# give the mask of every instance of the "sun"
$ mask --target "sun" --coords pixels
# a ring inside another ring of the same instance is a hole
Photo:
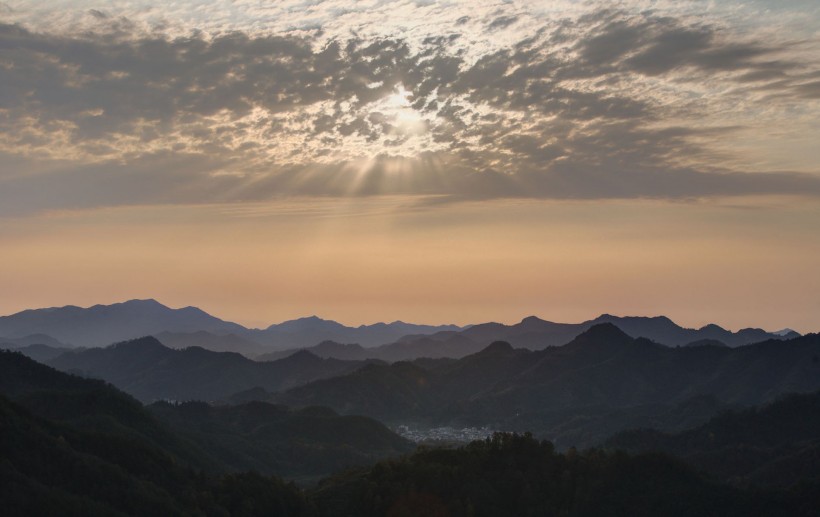
[[[403,84],[399,84],[394,90],[392,94],[387,96],[384,100],[385,105],[398,110],[408,108],[412,109],[409,97],[413,96],[411,91],[406,90]]]
[[[391,94],[383,98],[379,104],[378,109],[386,115],[391,118],[394,132],[401,135],[420,135],[427,132],[427,122],[422,113],[417,110],[412,106],[411,99],[413,95],[410,91],[406,90],[403,84],[398,84]]]

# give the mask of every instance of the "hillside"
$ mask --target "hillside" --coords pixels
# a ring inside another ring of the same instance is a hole
[[[323,482],[313,496],[321,515],[331,517],[362,517],[392,515],[417,515],[463,517],[474,516],[488,517],[518,515],[607,516],[806,516],[815,515],[818,501],[817,484],[808,484],[789,491],[742,490],[708,481],[680,462],[666,456],[649,454],[632,456],[595,450],[557,454],[550,442],[540,442],[527,435],[497,434],[484,441],[478,441],[458,449],[424,449],[410,456],[335,476]]]
[[[229,469],[235,471],[253,471],[284,476],[306,482],[315,482],[320,477],[349,467],[369,464],[381,459],[412,451],[416,446],[393,433],[382,424],[372,419],[358,416],[340,416],[330,409],[314,407],[295,411],[258,401],[235,406],[222,406],[214,407],[202,402],[190,402],[176,405],[160,402],[148,407],[149,411],[177,433],[195,443]]]
[[[202,401],[179,404],[157,403],[145,408],[136,400],[105,382],[68,375],[33,361],[17,353],[1,352],[0,357],[0,395],[39,418],[84,432],[106,434],[113,440],[148,450],[156,450],[179,464],[216,473],[252,470],[306,481],[313,481],[338,469],[365,464],[412,450],[415,446],[398,436],[378,422],[365,417],[341,416],[326,408],[315,408],[293,411],[285,407],[256,402],[233,407],[212,407]]]
[[[799,482],[820,483],[820,391],[809,394],[791,394],[765,406],[725,412],[699,427],[676,434],[670,434],[648,429],[627,431],[611,437],[604,445],[609,448],[638,452],[658,451],[676,456],[723,481],[744,485],[790,486]]]
[[[258,386],[271,391],[286,389],[318,379],[348,373],[362,366],[361,362],[319,358],[307,352],[302,352],[281,360],[269,362],[256,362],[236,353],[210,351],[196,347],[179,350],[170,349],[151,336],[104,347],[67,353],[46,362],[57,369],[106,380],[126,392],[145,402],[160,400],[202,400],[206,401],[223,400],[233,393]]]
[[[0,352],[0,394],[17,404],[21,405],[39,417],[61,422],[83,430],[116,434],[161,449],[166,453],[192,465],[205,468],[217,468],[215,463],[189,443],[178,438],[149,414],[137,400],[102,381],[82,378],[60,372],[15,352]]]
[[[820,393],[791,396],[762,409],[725,414],[700,428],[678,435],[627,433],[612,439],[609,447],[650,443],[654,449],[664,448],[711,474],[709,478],[669,456],[592,450],[557,453],[553,444],[524,435],[500,434],[458,449],[425,449],[395,458],[413,447],[376,422],[362,417],[341,417],[323,407],[294,410],[262,403],[215,408],[203,403],[153,404],[147,412],[138,402],[105,383],[64,374],[17,353],[3,352],[0,356],[0,494],[5,515],[280,515],[314,517],[404,515],[496,516],[517,515],[631,515],[810,516],[817,509],[820,465],[816,453]],[[445,362],[440,366],[476,372],[498,361],[510,366],[529,353],[498,343],[467,361]],[[219,473],[237,469],[279,470],[309,482],[333,469],[353,466],[304,491],[258,473]],[[391,365],[371,365],[354,374],[368,376],[387,368],[398,378],[423,384],[431,380],[416,364],[398,363]],[[574,344],[589,349],[599,346],[600,331]],[[740,483],[730,472],[754,466]],[[372,460],[386,456],[392,459],[366,467]],[[208,466],[204,472],[190,469],[196,464]],[[744,486],[739,488],[720,482],[724,479]],[[628,338],[614,347],[629,346]],[[715,475],[717,467],[729,476]],[[766,490],[746,485],[766,485]]]
[[[81,430],[66,424],[38,417],[19,405],[0,395],[0,480],[0,496],[5,516],[50,515],[75,516],[103,515],[110,516],[192,515],[197,514],[220,515],[234,515],[251,504],[256,514],[295,515],[308,515],[307,503],[297,490],[279,480],[254,474],[207,476],[182,466],[164,450],[129,436],[116,433]]]
[[[760,404],[790,392],[809,392],[820,389],[820,364],[814,359],[820,355],[820,336],[814,334],[788,340],[773,340],[738,348],[707,346],[669,348],[644,339],[633,339],[609,323],[595,326],[566,345],[538,351],[518,350],[499,344],[459,360],[428,365],[399,363],[393,367],[375,365],[350,375],[314,382],[273,396],[273,400],[292,405],[326,405],[346,414],[363,414],[394,423],[422,422],[458,426],[489,425],[497,429],[530,430],[561,445],[592,445],[619,430],[640,425],[676,430],[700,424],[724,407]],[[685,418],[675,415],[677,407],[686,407]]]

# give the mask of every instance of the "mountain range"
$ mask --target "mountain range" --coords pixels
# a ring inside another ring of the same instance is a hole
[[[479,352],[455,361],[371,364],[346,375],[319,380],[268,396],[268,400],[295,406],[326,405],[344,414],[364,414],[389,423],[423,423],[428,425],[483,426],[505,430],[529,430],[554,441],[560,446],[591,445],[620,429],[643,426],[682,429],[704,421],[723,408],[761,404],[789,392],[808,392],[820,389],[820,335],[812,334],[783,341],[772,340],[737,348],[709,345],[669,348],[643,338],[634,339],[610,323],[597,324],[565,345],[537,351],[513,348],[508,342],[496,342]]]
[[[314,316],[274,324],[264,329],[253,329],[214,317],[195,307],[172,309],[154,300],[131,300],[121,303],[83,308],[72,306],[28,310],[0,318],[0,347],[9,349],[38,343],[60,348],[68,345],[95,348],[152,334],[170,348],[199,347],[214,351],[231,351],[270,360],[284,357],[302,348],[317,347],[311,350],[316,356],[343,359],[381,359],[389,362],[426,357],[463,357],[478,351],[495,341],[502,340],[515,346],[536,350],[562,345],[593,326],[602,323],[614,323],[631,337],[644,337],[667,346],[684,346],[692,343],[717,342],[733,347],[770,339],[789,339],[800,335],[787,329],[775,332],[752,328],[733,332],[712,324],[696,329],[683,328],[666,317],[622,317],[605,315],[580,323],[556,323],[530,316],[516,324],[486,323],[464,327],[453,325],[430,326],[396,322],[350,327]]]
[[[634,339],[610,323],[598,324],[563,346],[534,351],[497,341],[475,354],[459,359],[402,361],[391,364],[375,361],[324,359],[304,350],[277,361],[254,361],[235,353],[215,352],[193,347],[181,350],[170,349],[151,336],[106,347],[67,351],[43,361],[58,369],[104,380],[145,402],[203,400],[243,402],[266,401],[296,407],[327,406],[342,414],[370,416],[389,423],[492,427],[511,430],[531,430],[554,441],[560,446],[592,444],[621,429],[644,426],[669,431],[682,430],[703,422],[728,407],[743,407],[767,402],[789,392],[809,392],[820,389],[820,336],[814,334],[786,340],[770,340],[739,348],[708,345],[668,348],[644,338]],[[204,413],[213,419],[220,413],[208,410]]]
[[[313,480],[337,470],[410,451],[415,446],[374,420],[358,416],[340,416],[328,408],[311,408],[299,410],[257,402],[226,407],[212,407],[203,402],[176,404],[161,402],[145,407],[130,396],[99,380],[87,379],[60,372],[17,353],[0,351],[0,401],[8,400],[12,414],[20,406],[38,418],[47,419],[69,438],[78,432],[102,436],[98,452],[120,447],[120,462],[125,455],[142,454],[147,462],[165,457],[178,464],[214,473],[251,470],[306,480]],[[3,419],[0,434],[11,431]],[[34,455],[30,461],[49,462]],[[0,448],[10,443],[0,438]],[[19,453],[35,454],[34,450],[24,450]]]
[[[708,453],[719,450],[718,458],[732,463],[707,472],[721,477],[711,478],[669,456],[655,452],[631,454],[603,449],[556,451],[551,442],[535,440],[530,434],[498,434],[457,449],[424,447],[410,453],[412,446],[377,422],[363,417],[341,417],[326,408],[291,409],[262,403],[217,408],[200,402],[180,404],[157,403],[147,408],[107,384],[58,372],[16,353],[0,352],[0,495],[5,515],[285,515],[306,517],[408,515],[454,516],[549,515],[650,515],[815,516],[818,501],[817,430],[817,395],[789,399],[762,410],[723,416],[688,434],[654,440]],[[761,487],[728,485],[720,473],[743,468],[745,463],[773,475],[750,479]],[[299,488],[278,478],[258,473],[273,471],[312,481],[330,468],[340,470],[315,485]],[[781,420],[789,428],[781,435],[770,431]],[[736,444],[739,454],[726,453],[725,444]],[[494,346],[492,352],[504,352],[505,346]],[[632,440],[631,445],[647,443],[644,439]],[[794,452],[815,452],[795,458]]]
[[[0,317],[0,337],[13,338],[34,334],[44,334],[63,343],[88,347],[104,346],[116,342],[160,333],[164,331],[186,332],[205,331],[219,334],[245,331],[244,327],[212,316],[195,307],[171,309],[154,300],[131,300],[126,302],[109,305],[97,305],[87,308],[72,306],[27,310],[8,316]]]
[[[220,351],[234,351],[251,355],[290,348],[311,346],[326,340],[332,340],[359,343],[364,346],[374,346],[395,341],[408,334],[426,334],[438,332],[462,330],[456,325],[433,326],[412,324],[399,321],[350,327],[314,316],[287,321],[261,329],[252,329],[214,317],[195,307],[172,309],[152,299],[127,301],[110,305],[97,305],[87,308],[71,306],[26,310],[12,315],[0,317],[0,344],[9,343],[4,348],[34,344],[57,346],[64,344],[87,347],[97,347],[150,335],[165,337],[169,346],[183,348],[198,340],[197,345]]]
[[[820,336],[813,334],[790,339],[773,339],[737,348],[707,344],[669,348],[645,338],[633,338],[609,322],[595,325],[566,344],[538,350],[520,349],[500,340],[462,359],[420,359],[389,364],[383,361],[322,358],[304,349],[275,361],[253,361],[237,353],[209,351],[195,346],[180,350],[170,349],[151,336],[100,348],[68,351],[54,357],[40,351],[43,362],[60,370],[107,381],[144,402],[201,400],[240,403],[263,401],[297,407],[328,406],[341,414],[369,416],[394,425],[451,426],[457,427],[482,426],[505,430],[530,430],[555,442],[558,446],[591,445],[622,429],[645,426],[673,432],[697,425],[728,407],[742,407],[767,402],[784,393],[820,390]],[[368,349],[348,347],[355,352]]]
[[[620,317],[609,315],[602,315],[597,318],[576,324],[556,323],[530,316],[515,324],[486,323],[472,326],[460,331],[443,331],[430,334],[406,335],[396,342],[368,348],[355,344],[344,344],[332,341],[326,341],[304,349],[321,357],[347,359],[377,359],[389,362],[413,360],[419,358],[461,358],[479,351],[495,341],[503,341],[511,344],[515,347],[536,350],[562,345],[594,326],[603,323],[612,323],[632,337],[643,337],[667,346],[684,346],[708,344],[735,347],[770,339],[790,339],[801,335],[788,329],[772,333],[750,327],[734,333],[713,324],[697,329],[682,328],[667,317]],[[290,349],[262,354],[259,359],[271,360],[286,357],[299,349]]]
[[[304,350],[278,361],[254,362],[238,354],[213,352],[201,348],[169,349],[151,336],[99,349],[65,351],[51,361],[95,369],[136,390],[179,390],[173,378],[207,393],[205,378],[230,390],[237,375],[271,382],[272,395],[263,387],[245,390],[236,405],[160,401],[146,406],[107,383],[63,373],[14,352],[0,352],[0,499],[9,515],[357,515],[524,515],[531,511],[565,515],[814,515],[819,502],[820,464],[818,426],[820,415],[820,336],[814,334],[783,340],[772,339],[737,348],[709,343],[673,348],[628,335],[610,323],[596,324],[564,345],[529,351],[500,340],[462,359],[422,359],[391,363],[321,359]],[[415,447],[372,418],[352,414],[381,415],[385,420],[532,430],[542,436],[555,437],[558,447],[525,434],[499,433],[461,448]],[[311,485],[334,470],[336,474],[302,490],[266,474],[281,474]],[[345,365],[339,374],[316,364]],[[569,445],[605,446],[579,452]],[[325,401],[335,409],[312,404]]]
[[[348,373],[362,366],[363,362],[321,358],[303,351],[277,361],[257,362],[233,352],[215,352],[196,347],[177,350],[166,347],[155,338],[145,337],[100,348],[92,348],[67,352],[43,362],[60,370],[106,381],[144,402],[161,400],[184,401],[194,400],[215,401],[222,400],[233,393],[255,387],[278,391],[319,379]]]
[[[801,335],[788,329],[774,333],[755,328],[748,328],[733,332],[714,324],[695,329],[681,327],[666,317],[622,317],[605,314],[594,319],[575,324],[550,322],[531,315],[516,324],[487,323],[475,325],[457,332],[446,331],[422,336],[406,336],[396,343],[379,348],[373,357],[388,360],[407,360],[416,357],[461,357],[478,351],[495,341],[505,341],[515,347],[536,350],[563,345],[594,326],[604,323],[614,324],[625,333],[634,338],[641,337],[671,347],[710,342],[736,347],[771,339],[790,339]]]

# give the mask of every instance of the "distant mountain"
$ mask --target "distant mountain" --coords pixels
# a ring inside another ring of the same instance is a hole
[[[397,354],[387,353],[379,357],[386,360],[405,360],[420,357],[462,357],[480,350],[494,341],[507,341],[515,347],[539,350],[554,346],[561,346],[592,327],[602,323],[612,323],[633,338],[643,337],[666,346],[684,346],[694,342],[718,341],[728,346],[735,347],[771,339],[789,339],[801,336],[796,332],[786,329],[777,333],[771,333],[758,329],[743,329],[734,333],[715,325],[708,325],[698,329],[682,328],[666,317],[620,317],[606,314],[578,324],[550,322],[531,316],[514,325],[495,323],[486,323],[472,326],[459,332],[441,332],[424,336],[405,336],[396,343],[388,346]]]
[[[613,436],[606,442],[605,447],[633,452],[662,452],[676,456],[723,481],[745,485],[790,486],[800,482],[820,483],[820,391],[809,394],[791,394],[763,407],[723,413],[699,427],[676,434],[670,434],[648,429],[626,431]]]
[[[23,311],[13,315],[0,317],[0,336],[15,338],[35,333],[44,333],[64,343],[69,343],[77,346],[96,347],[116,342],[164,332],[184,332],[205,331],[219,333],[243,332],[244,327],[214,317],[195,307],[171,309],[154,300],[131,300],[126,302],[109,305],[97,305],[87,308],[71,306]]]
[[[0,349],[9,349],[25,347],[31,345],[46,345],[50,347],[66,347],[66,345],[50,336],[43,334],[32,334],[16,338],[8,337],[0,337]]]
[[[725,347],[729,346],[719,340],[711,339],[700,339],[702,340],[695,341],[682,346],[690,347],[705,346],[710,346]]]
[[[332,333],[349,328],[339,323],[331,320],[326,320],[316,316],[310,316],[293,320],[289,320],[278,324],[271,325],[265,330],[292,334],[313,333]]]
[[[619,317],[605,314],[584,324],[613,323],[632,337],[643,337],[670,346],[680,346],[696,341],[709,339],[719,341],[731,347],[735,347],[763,341],[769,339],[789,339],[801,336],[794,331],[771,333],[758,328],[747,328],[734,332],[725,329],[715,324],[710,324],[697,329],[682,328],[664,316],[651,318],[641,317]]]
[[[424,336],[418,336],[407,342],[403,341],[374,347],[366,348],[358,344],[342,344],[332,341],[325,341],[315,346],[303,348],[297,348],[264,354],[257,356],[256,360],[273,360],[286,357],[301,350],[307,351],[320,357],[353,360],[375,359],[390,362],[413,360],[420,358],[457,358],[470,354],[476,346],[474,342],[452,331],[451,339],[441,340],[428,339]]]
[[[343,344],[332,341],[324,341],[312,347],[289,349],[275,352],[271,352],[257,356],[255,360],[262,361],[272,361],[285,358],[301,351],[305,351],[322,358],[331,358],[347,360],[362,360],[374,358],[376,354],[373,353],[375,349],[367,349],[358,344]]]
[[[677,429],[701,423],[723,407],[756,405],[790,392],[809,392],[820,388],[820,336],[814,334],[783,341],[775,339],[735,349],[711,345],[670,348],[642,338],[635,340],[610,323],[595,325],[566,345],[537,351],[517,349],[499,342],[480,352],[458,360],[439,363],[396,363],[392,365],[373,365],[345,376],[316,381],[268,398],[291,405],[325,405],[347,414],[363,414],[394,423],[424,422],[439,425],[490,425],[500,429],[531,430],[562,445],[591,445],[622,428],[653,424],[653,418],[662,428]],[[688,418],[678,420],[672,408],[687,406]],[[693,402],[709,396],[707,404]]]
[[[685,329],[665,317],[620,317],[605,314],[581,323],[555,323],[531,316],[514,325],[487,323],[467,327],[419,325],[399,321],[352,327],[314,316],[287,321],[261,329],[251,329],[214,317],[195,307],[172,309],[154,300],[132,300],[122,303],[81,308],[74,306],[29,310],[0,318],[0,348],[14,348],[31,344],[44,344],[57,347],[67,345],[97,347],[153,334],[171,348],[199,347],[214,351],[232,351],[251,357],[264,356],[266,360],[284,357],[300,349],[313,347],[327,342],[355,344],[368,350],[364,353],[351,346],[344,347],[324,345],[312,351],[321,357],[343,359],[378,359],[390,362],[420,358],[459,358],[476,352],[495,341],[506,341],[518,348],[540,349],[562,345],[596,324],[612,322],[633,338],[644,337],[667,346],[683,346],[694,342],[719,341],[732,347],[770,339],[789,339],[800,335],[786,328],[775,333],[753,328],[732,332],[715,325],[707,325],[699,329]]]
[[[41,344],[33,344],[31,345],[10,349],[8,350],[18,352],[38,362],[43,363],[56,358],[64,353],[71,351],[75,351],[78,349],[57,347]]]
[[[413,360],[419,358],[460,358],[475,352],[483,347],[478,346],[476,342],[455,331],[436,333],[436,339],[426,336],[419,336],[409,339],[403,339],[397,342],[376,347],[368,350],[373,357],[391,362]]]
[[[251,331],[248,335],[257,341],[278,350],[309,347],[327,341],[334,341],[340,343],[356,343],[364,347],[371,347],[397,341],[402,337],[409,334],[417,334],[424,335],[438,332],[455,331],[461,330],[461,326],[449,325],[434,326],[410,324],[399,321],[388,323],[379,323],[354,327],[348,327],[333,321],[312,316],[304,318],[288,321],[271,326],[264,330]]]
[[[210,351],[196,347],[179,350],[170,349],[151,336],[104,347],[66,353],[46,362],[57,369],[105,380],[143,401],[168,400],[184,401],[191,400],[221,400],[236,392],[259,386],[272,391],[282,390],[322,378],[348,373],[362,366],[362,362],[320,358],[307,352],[301,352],[281,360],[270,362],[256,362],[236,353]]]
[[[269,352],[270,348],[251,340],[232,333],[226,334],[216,334],[201,330],[194,332],[161,332],[154,336],[165,346],[175,349],[183,349],[191,347],[197,347],[216,352],[233,352],[241,354],[249,358],[253,358]]]
[[[350,327],[314,316],[287,321],[261,329],[248,329],[239,324],[219,319],[195,307],[172,309],[153,299],[128,301],[109,305],[97,305],[87,308],[72,306],[28,310],[0,318],[0,348],[12,348],[31,344],[64,345],[96,347],[149,335],[153,335],[168,341],[168,346],[175,348],[197,346],[216,351],[233,351],[251,356],[282,350],[313,346],[324,341],[355,343],[368,347],[396,341],[407,334],[422,335],[445,331],[456,331],[462,328],[454,325],[429,326],[405,323],[400,321]]]

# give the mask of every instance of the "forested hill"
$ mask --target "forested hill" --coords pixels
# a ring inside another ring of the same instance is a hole
[[[315,427],[317,418],[332,422],[336,416],[324,409],[306,409],[297,420],[288,419],[287,409],[261,404],[216,409],[200,403],[185,405],[159,404],[153,414],[168,413],[166,421],[177,420],[171,432],[133,399],[106,384],[63,374],[15,353],[0,353],[0,499],[7,516],[53,515],[82,516],[216,515],[322,517],[415,516],[488,517],[518,515],[612,516],[814,516],[819,503],[820,489],[809,474],[798,484],[781,489],[738,488],[709,479],[669,456],[654,454],[633,455],[600,450],[556,452],[553,444],[524,435],[500,434],[458,449],[428,449],[335,474],[314,488],[300,489],[275,478],[252,473],[220,473],[194,466],[191,456],[203,452],[199,445],[215,438],[226,441],[231,434],[247,442],[231,450],[226,448],[214,457],[254,450],[247,448],[261,422],[275,423],[268,413],[272,412],[318,444],[321,437],[341,439],[362,429],[357,421],[339,431]],[[198,439],[175,434],[187,425],[202,432]],[[375,445],[390,446],[391,442],[358,435],[359,442],[377,440]],[[282,432],[273,425],[271,433]]]
[[[489,439],[475,442],[457,450],[437,449],[424,450],[396,461],[382,462],[369,469],[342,473],[322,483],[313,498],[321,515],[326,517],[415,516],[481,517],[534,516],[665,516],[778,517],[814,516],[820,502],[820,488],[815,484],[802,485],[787,491],[739,489],[709,481],[690,468],[667,456],[654,454],[631,456],[625,453],[594,450],[578,452],[573,449],[564,454],[556,453],[551,443],[538,441],[527,435],[498,434]]]
[[[59,515],[64,516],[125,516],[226,515],[237,514],[250,504],[257,515],[305,515],[305,500],[297,490],[276,479],[253,474],[229,475],[204,474],[219,468],[195,446],[177,437],[147,413],[137,401],[105,384],[63,374],[16,353],[0,352],[0,498],[3,516]]]
[[[376,420],[360,416],[340,416],[328,408],[314,407],[296,410],[261,402],[253,402],[232,406],[211,406],[202,402],[175,404],[160,402],[147,407],[150,412],[180,436],[198,445],[228,471],[256,471],[265,474],[275,474],[304,483],[313,483],[332,472],[354,466],[368,465],[378,460],[410,452],[415,449],[415,444],[397,435]]]
[[[371,365],[347,375],[316,381],[270,397],[288,405],[325,405],[347,414],[363,414],[394,423],[425,421],[438,425],[493,425],[500,429],[538,432],[538,436],[560,440],[562,446],[590,446],[619,430],[661,422],[673,408],[699,400],[710,400],[713,411],[724,405],[746,406],[764,403],[789,392],[812,392],[820,389],[820,335],[812,334],[788,340],[772,340],[735,349],[711,345],[671,348],[643,339],[633,339],[611,324],[595,325],[565,346],[536,351],[517,349],[501,342],[457,361],[400,363],[389,365]],[[698,424],[713,415],[705,412],[670,428],[681,429]]]
[[[104,382],[69,375],[40,364],[18,353],[0,352],[0,393],[38,417],[48,419],[86,432],[107,434],[131,441],[144,449],[155,449],[181,464],[215,473],[248,470],[311,481],[341,468],[364,464],[410,451],[414,446],[376,421],[366,417],[340,416],[326,408],[313,408],[295,411],[265,403],[253,403],[225,408],[214,408],[203,402],[180,404],[156,404],[147,410],[136,400]]]
[[[820,483],[820,391],[810,394],[792,394],[763,407],[727,412],[694,429],[675,434],[670,434],[648,429],[627,431],[616,435],[606,442],[606,447],[634,452],[664,452],[683,459],[699,469],[707,471],[717,478],[731,483],[788,486],[800,481]]]
[[[363,362],[320,358],[307,352],[301,352],[280,360],[268,362],[253,361],[237,353],[212,351],[197,347],[177,350],[166,347],[152,336],[114,344],[104,348],[96,348],[66,353],[45,362],[55,368],[105,380],[145,402],[160,400],[203,400],[208,401],[223,400],[233,393],[258,386],[270,390],[281,390],[318,379],[349,373],[362,366]]]

